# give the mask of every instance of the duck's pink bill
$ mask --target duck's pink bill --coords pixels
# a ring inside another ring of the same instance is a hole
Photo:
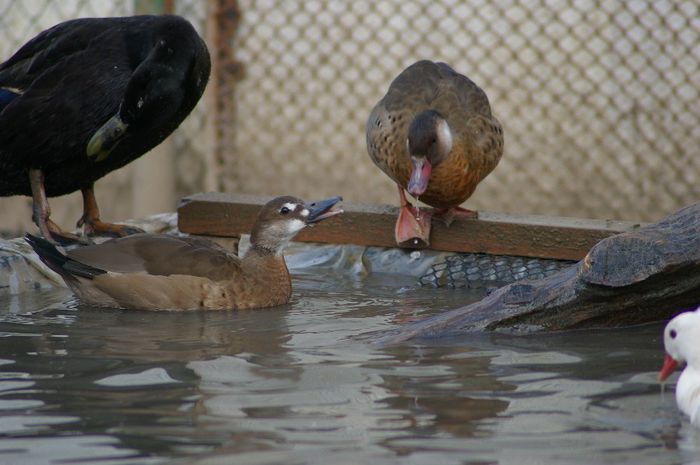
[[[425,158],[417,158],[412,158],[413,167],[407,189],[410,194],[414,196],[419,196],[426,191],[430,178],[432,170],[432,164]]]

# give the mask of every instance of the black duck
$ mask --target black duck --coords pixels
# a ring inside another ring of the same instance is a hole
[[[77,226],[84,225],[85,234],[104,233],[120,236],[135,232],[135,228],[101,222],[93,189],[95,181],[139,157],[157,145],[173,132],[196,105],[206,86],[210,71],[210,59],[206,45],[190,23],[181,17],[167,15],[108,18],[88,18],[66,21],[40,33],[0,66],[0,196],[24,195],[33,197],[33,219],[44,237],[58,241],[76,239],[51,221],[48,198],[82,190],[85,211]]]

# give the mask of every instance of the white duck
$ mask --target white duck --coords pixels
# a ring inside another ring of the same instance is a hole
[[[691,423],[700,429],[700,307],[694,311],[682,313],[673,318],[666,326],[664,332],[664,344],[666,353],[663,366],[658,376],[659,381],[664,381],[670,376],[679,364],[687,363],[679,378],[676,387],[676,402],[680,410],[690,417]]]

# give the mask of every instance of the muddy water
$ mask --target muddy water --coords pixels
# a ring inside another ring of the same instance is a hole
[[[645,464],[682,463],[699,456],[698,435],[676,411],[671,384],[663,396],[654,377],[661,363],[659,325],[620,330],[520,337],[499,334],[482,334],[446,341],[424,341],[387,348],[371,344],[377,333],[413,319],[449,309],[480,296],[459,291],[416,288],[414,279],[377,274],[366,277],[345,276],[322,270],[294,275],[294,300],[287,306],[260,311],[159,314],[80,307],[65,290],[0,298],[0,464],[96,463],[103,464],[315,464],[616,463]]]

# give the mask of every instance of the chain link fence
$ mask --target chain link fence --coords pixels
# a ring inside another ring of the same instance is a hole
[[[399,71],[420,58],[445,61],[480,85],[488,93],[494,113],[504,125],[506,146],[502,162],[466,203],[466,207],[496,211],[650,221],[700,199],[700,107],[697,103],[700,78],[700,4],[694,0],[532,0],[378,0],[210,0],[174,0],[174,11],[189,18],[209,42],[210,51],[219,61],[218,74],[195,111],[173,137],[177,196],[214,188],[253,194],[293,194],[310,199],[337,193],[354,202],[397,203],[395,185],[373,165],[366,153],[364,127],[369,112]],[[36,33],[64,19],[86,16],[128,15],[134,13],[134,2],[99,0],[0,0],[0,55],[5,58]],[[132,166],[112,174],[97,185],[98,198],[114,199],[132,190]],[[132,214],[121,202],[102,201],[105,219],[125,218]],[[77,219],[81,209],[79,197],[71,196],[72,210],[60,223]],[[5,222],[9,199],[0,199],[0,209]],[[213,35],[209,27],[222,24],[230,29]],[[21,216],[28,220],[27,200],[11,200],[23,203]],[[229,23],[210,21],[228,16]],[[218,111],[211,102],[229,110]],[[52,201],[55,211],[61,202]]]
[[[240,0],[242,19],[235,49],[247,72],[236,93],[238,115],[236,156],[226,159],[226,185],[251,193],[292,192],[304,196],[340,194],[353,201],[397,203],[395,185],[370,162],[365,150],[364,125],[370,110],[402,68],[421,58],[445,61],[480,85],[488,93],[494,113],[504,125],[506,145],[503,160],[465,205],[483,210],[652,221],[700,198],[700,106],[697,102],[700,77],[700,5],[697,1],[633,0],[496,0],[388,0],[372,1]]]
[[[442,262],[436,263],[418,280],[418,284],[424,287],[433,287],[462,288],[484,290],[488,291],[524,279],[532,280],[548,277],[576,263],[572,261],[562,260],[550,260],[501,255],[476,254],[460,254],[449,256]]]

